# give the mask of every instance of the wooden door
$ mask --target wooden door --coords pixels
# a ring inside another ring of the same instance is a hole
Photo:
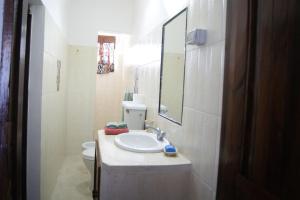
[[[26,107],[24,107],[24,89],[26,89],[25,72],[26,38],[27,14],[28,0],[2,0],[0,3],[0,57],[1,66],[0,67],[0,199],[7,200],[15,199],[17,200],[26,199],[26,173],[25,163],[26,147],[25,143],[26,135],[24,135],[24,110],[26,113]]]
[[[300,24],[299,7],[300,1],[294,0],[228,0],[227,10],[228,14],[227,20],[223,108],[220,159],[217,199],[224,200],[272,200],[289,199],[293,200],[300,199],[299,185],[300,177],[300,72],[300,37]]]

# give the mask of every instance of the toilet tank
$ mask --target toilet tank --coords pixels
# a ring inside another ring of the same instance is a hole
[[[124,112],[124,122],[126,122],[128,126],[129,129],[134,130],[143,130],[146,116],[146,107],[145,105],[140,103],[136,103],[132,101],[123,101],[122,104]]]

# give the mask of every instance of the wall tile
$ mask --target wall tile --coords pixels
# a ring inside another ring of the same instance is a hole
[[[201,1],[199,0],[190,0],[189,2],[188,13],[188,17],[187,32],[189,32],[197,28],[204,27],[206,27],[206,23],[202,23],[206,20],[202,18],[201,18],[203,14],[202,15],[200,11],[200,7]]]
[[[222,0],[222,5],[223,9],[222,16],[222,33],[221,33],[223,40],[222,38],[223,43],[225,41],[226,31],[226,25],[227,9],[227,0]]]
[[[199,15],[200,24],[199,28],[204,28],[204,29],[208,28],[208,24],[209,18],[208,20],[209,15],[208,14],[209,10],[208,9],[209,1],[205,0],[198,0],[199,2],[199,7],[200,5],[199,9],[200,17]]]
[[[208,42],[209,44],[214,43],[225,39],[224,31],[224,20],[223,22],[224,16],[224,6],[223,4],[224,2],[220,0],[211,0],[206,2],[208,2]]]
[[[81,144],[85,141],[93,139],[94,125],[94,120],[98,121],[97,126],[100,122],[99,129],[103,124],[102,119],[99,119],[99,115],[95,115],[99,110],[95,110],[96,82],[96,65],[97,67],[96,54],[97,50],[96,47],[78,46],[69,45],[68,48],[69,68],[68,73],[68,86],[67,109],[67,130],[66,153],[69,155],[80,154],[81,150]],[[97,88],[101,95],[106,94],[107,86],[102,88]],[[117,100],[117,95],[114,99],[108,98],[112,95],[106,95],[104,99]],[[98,97],[97,105],[103,103],[102,99]],[[106,107],[105,113],[109,111],[109,107]],[[107,81],[106,84],[110,85],[114,84]]]
[[[206,69],[208,65],[208,61],[209,49],[206,47],[201,47],[197,53],[198,53],[198,61],[196,64],[196,72],[195,70],[196,77],[197,83],[196,81],[196,86],[194,89],[196,93],[195,102],[196,100],[194,107],[195,109],[203,111],[202,107],[207,107],[203,104],[205,104],[205,100],[207,84],[207,81],[210,75],[205,69]]]
[[[200,95],[198,99],[200,103],[196,107],[201,111],[213,114],[219,114],[219,109],[220,87],[222,63],[222,47],[219,42],[218,44],[211,46],[207,48],[207,52],[200,51],[199,61],[198,65],[199,73],[200,79],[199,77],[198,87],[200,91]]]
[[[212,44],[221,41],[225,39],[225,34],[226,12],[226,0],[190,0],[189,11],[188,29],[187,31],[189,32],[197,28],[204,29],[208,30],[207,37],[207,44]]]
[[[46,11],[45,18],[44,55],[43,67],[42,105],[41,150],[42,148],[41,157],[41,193],[42,199],[49,199],[55,184],[58,173],[63,161],[65,154],[66,124],[66,97],[67,61],[66,51],[67,47],[65,39],[48,13]],[[61,76],[60,89],[58,92],[56,83],[57,77],[57,60],[61,60],[62,63],[61,68]]]
[[[218,127],[217,134],[216,139],[217,137],[216,144],[216,148],[215,153],[216,151],[214,165],[213,167],[214,169],[212,180],[212,184],[211,186],[212,188],[216,193],[217,189],[218,172],[219,166],[219,157],[220,149],[221,133],[221,123],[222,121],[220,116],[218,119]]]
[[[214,176],[215,162],[216,154],[216,150],[218,131],[218,117],[211,115],[205,114],[203,115],[204,119],[202,133],[202,135],[199,146],[200,146],[199,152],[200,154],[199,167],[198,167],[200,174],[199,174],[205,183],[212,187],[213,184],[215,179]]]
[[[200,174],[199,162],[198,162],[200,158],[199,148],[201,145],[201,140],[203,140],[203,133],[204,119],[203,114],[195,110],[188,108],[184,108],[183,127],[183,131],[182,136],[183,138],[181,142],[183,143],[182,150],[183,154],[187,156],[192,162],[192,166],[196,173]]]
[[[44,53],[44,57],[43,76],[43,87],[42,92],[43,94],[56,92],[57,87],[56,86],[57,68],[55,57],[54,57],[50,54],[46,52]]]
[[[184,105],[191,108],[196,108],[196,106],[198,102],[197,95],[198,97],[201,90],[202,89],[198,88],[198,84],[197,84],[199,80],[198,75],[199,73],[197,69],[198,67],[198,61],[199,51],[200,50],[197,49],[190,51],[187,52],[186,57],[185,79],[184,101]]]
[[[178,149],[182,153],[192,161],[192,171],[189,200],[208,200],[215,199],[218,169],[221,119],[224,67],[225,24],[226,22],[226,0],[190,0],[188,7],[188,31],[198,28],[204,28],[208,30],[208,40],[206,44],[200,47],[192,45],[187,46],[185,77],[183,120],[182,126],[173,123],[164,118],[160,117],[157,113],[158,104],[159,76],[160,63],[159,61],[138,66],[139,74],[139,93],[144,94],[148,113],[147,118],[155,121],[160,128],[167,132],[167,137]],[[152,44],[161,40],[161,26],[159,26],[145,35],[137,35],[136,44],[147,42]],[[129,75],[123,78],[131,78]],[[125,82],[132,82],[127,80]],[[171,18],[172,16],[166,17]]]
[[[193,174],[192,172],[190,194],[189,199],[192,200],[213,200],[214,196],[213,192],[209,187],[209,186],[202,182],[200,177],[196,174]]]

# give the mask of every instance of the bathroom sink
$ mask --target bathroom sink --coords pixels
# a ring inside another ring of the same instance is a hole
[[[156,137],[156,134],[145,132],[138,132],[132,131],[132,132],[120,134],[115,137],[115,144],[120,148],[128,151],[144,153],[151,153],[160,152],[163,150],[164,146],[169,144],[169,143],[164,137],[164,141],[158,141]]]

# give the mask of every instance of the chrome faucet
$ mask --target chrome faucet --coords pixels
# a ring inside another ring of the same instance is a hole
[[[159,128],[158,127],[156,128],[149,125],[146,125],[145,128],[148,129],[153,130],[153,134],[154,132],[157,136],[157,140],[159,141],[163,141],[165,136],[166,136],[166,132],[163,131]]]

